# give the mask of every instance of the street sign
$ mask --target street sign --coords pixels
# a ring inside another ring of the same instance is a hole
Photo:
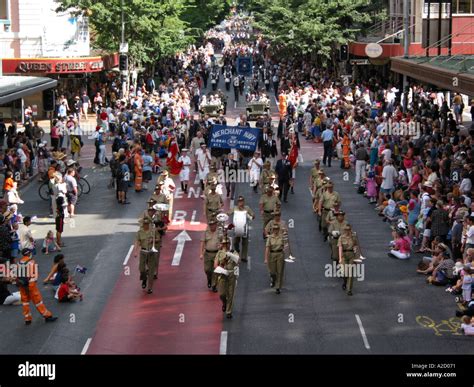
[[[348,62],[352,65],[369,65],[370,63],[368,59],[352,59]]]
[[[121,44],[120,45],[120,53],[124,53],[124,54],[128,53],[129,49],[129,47],[128,43],[123,43]]]

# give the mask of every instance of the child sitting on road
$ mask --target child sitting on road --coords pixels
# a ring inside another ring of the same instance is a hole
[[[472,320],[472,317],[466,315],[462,317],[462,320],[461,329],[464,333],[464,335],[469,336],[474,336],[474,328]]]
[[[43,253],[47,255],[51,252],[60,252],[61,250],[60,246],[59,246],[55,240],[53,231],[49,230],[43,242],[42,251]]]

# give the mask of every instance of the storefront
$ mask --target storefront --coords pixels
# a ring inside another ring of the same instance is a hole
[[[68,58],[27,58],[2,59],[3,74],[7,75],[28,76],[39,76],[51,78],[57,81],[57,94],[64,94],[72,104],[74,96],[85,90],[91,95],[91,84],[105,83],[107,81],[106,72],[118,65],[118,55],[113,54],[108,56],[98,57]],[[44,118],[47,116],[43,106],[42,93],[38,93],[25,97],[24,102],[26,106],[37,106],[38,112],[38,118]]]
[[[13,119],[22,120],[25,106],[32,105],[34,118],[41,118],[40,106],[42,110],[42,98],[38,99],[37,95],[42,96],[43,91],[57,87],[57,81],[50,78],[26,76],[23,77],[11,76],[0,77],[0,117],[9,122]],[[32,102],[39,101],[36,103],[29,103]],[[41,106],[39,104],[41,100]]]

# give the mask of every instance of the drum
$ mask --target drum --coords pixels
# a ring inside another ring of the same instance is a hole
[[[228,221],[229,216],[228,215],[224,213],[221,213],[217,215],[216,218],[217,221],[220,222],[224,223]]]
[[[247,215],[247,211],[242,211],[234,210],[233,225],[234,223],[234,232],[236,237],[243,237],[247,238],[248,236],[248,230],[247,219],[248,221]]]

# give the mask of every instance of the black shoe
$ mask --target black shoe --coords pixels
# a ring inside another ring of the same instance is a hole
[[[45,320],[45,322],[54,322],[59,318],[57,317],[49,316],[51,317],[46,317]]]
[[[131,204],[131,202],[127,201],[123,202],[122,203],[122,204],[127,205],[127,204]]]
[[[218,290],[216,286],[213,286],[212,289],[213,292],[216,293],[218,292]]]
[[[280,294],[281,292],[279,288],[277,289],[276,290],[276,294]]]
[[[26,321],[25,320],[25,325],[31,325],[32,323],[32,321],[30,320]]]
[[[227,319],[232,319],[232,315],[233,314],[229,313],[226,315]]]
[[[142,283],[142,289],[145,289],[147,285],[147,281],[145,280],[143,280]]]
[[[212,285],[211,280],[210,282],[209,280],[207,285],[209,289],[213,286]]]
[[[292,195],[293,193],[294,195],[294,191],[293,186],[290,191]]]
[[[248,262],[248,259],[241,259],[241,262]]]
[[[343,283],[342,288],[345,292],[346,289],[346,283]]]
[[[226,310],[226,303],[223,303],[222,308],[222,312],[225,312]]]
[[[348,296],[352,296],[353,295],[352,291],[348,291],[347,294]]]
[[[153,292],[153,290],[152,289],[148,289],[147,292],[147,294],[152,294]]]
[[[155,279],[153,280],[157,280],[158,278],[157,274],[155,274],[153,278]]]

